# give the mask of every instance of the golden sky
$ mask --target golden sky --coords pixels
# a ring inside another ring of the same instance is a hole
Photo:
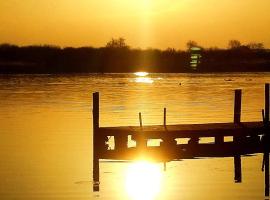
[[[270,47],[270,0],[153,0],[0,0],[0,43],[11,43],[20,45],[39,44],[53,44],[61,46],[91,46],[98,47],[103,46],[113,37],[124,37],[130,46],[143,48],[151,47],[164,49],[168,47],[184,49],[185,45],[188,40],[194,40],[203,46],[208,47],[213,46],[226,47],[229,39],[237,39],[244,43],[255,41],[264,43],[266,47]]]

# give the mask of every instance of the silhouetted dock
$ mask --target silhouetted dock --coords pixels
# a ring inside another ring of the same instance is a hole
[[[260,137],[258,137],[258,133],[262,133],[264,126],[262,122],[247,122],[239,124],[229,123],[194,124],[158,126],[145,126],[141,129],[140,127],[106,127],[98,129],[100,137],[108,137],[106,136],[114,137],[115,145],[114,149],[109,149],[111,150],[104,149],[100,153],[100,159],[136,160],[143,155],[156,160],[161,161],[168,160],[185,159],[197,157],[218,157],[233,156],[236,151],[241,153],[239,154],[246,154],[262,152],[262,150],[260,143]],[[242,138],[237,145],[237,147],[233,141],[224,142],[224,137],[231,136]],[[147,140],[151,140],[153,139],[161,139],[160,146],[147,146]],[[195,142],[200,138],[214,138],[214,142],[210,143],[205,143]],[[131,136],[132,140],[136,141],[137,147],[128,147],[128,136]],[[189,138],[189,143],[187,144],[177,143],[176,139],[180,139],[183,138]]]
[[[105,127],[100,127],[99,122],[99,93],[93,93],[93,139],[94,143],[93,168],[93,172],[94,190],[99,190],[99,159],[132,160],[137,160],[142,158],[146,158],[165,163],[173,160],[209,157],[234,157],[234,162],[235,182],[242,182],[241,156],[249,154],[264,153],[262,168],[265,172],[265,196],[269,196],[269,152],[270,148],[269,129],[269,84],[265,84],[265,107],[262,111],[262,121],[252,122],[241,122],[241,98],[242,94],[241,90],[235,90],[233,122],[227,123],[186,124],[166,125],[166,108],[164,108],[164,125],[143,126],[141,113],[139,113],[139,126]],[[147,141],[158,139],[161,143],[157,146],[148,146]],[[201,138],[213,139],[213,142],[203,143],[199,142]],[[109,138],[114,138],[114,149],[109,148]],[[128,147],[129,138],[137,143],[135,147]],[[182,138],[188,139],[187,143],[177,142]],[[225,140],[226,137],[233,138],[229,141]]]

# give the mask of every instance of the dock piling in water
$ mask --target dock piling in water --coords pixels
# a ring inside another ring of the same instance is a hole
[[[236,91],[235,89],[234,105],[234,123],[235,123],[239,124],[241,121],[241,107],[242,91],[238,89]]]
[[[164,112],[163,123],[164,127],[166,127],[166,108],[164,108]]]
[[[144,149],[147,147],[147,138],[146,140],[143,134],[143,128],[142,115],[140,111],[139,113],[139,118],[140,128],[140,132],[139,136],[136,141],[136,145],[139,149],[143,150]]]
[[[163,117],[163,125],[166,130],[166,108],[164,108]],[[166,171],[167,169],[166,165],[167,165],[166,161],[164,161],[163,164],[163,170]]]
[[[142,119],[141,112],[139,112],[139,119],[140,127],[142,130]]]
[[[269,122],[269,83],[265,84],[265,119],[268,124]]]
[[[265,196],[269,196],[269,150],[265,152]]]
[[[264,123],[265,127],[264,142],[264,155],[265,179],[265,196],[269,196],[269,147],[268,147],[270,139],[269,141],[269,133],[269,83],[268,83],[266,84],[265,85],[265,108],[264,119],[265,117]]]
[[[233,139],[237,146],[236,147],[234,158],[234,170],[235,174],[234,179],[236,183],[241,183],[242,181],[242,177],[241,160],[241,156],[238,152],[238,146],[240,142],[241,138],[237,137],[239,136],[234,136]],[[240,90],[235,90],[234,107],[234,123],[236,124],[240,124],[241,120],[241,101],[242,91]]]
[[[99,191],[99,144],[100,142],[98,133],[99,127],[99,94],[100,93],[96,92],[94,93],[93,94],[93,190],[95,191]]]

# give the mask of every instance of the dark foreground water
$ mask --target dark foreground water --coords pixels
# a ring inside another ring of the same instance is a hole
[[[99,91],[101,95],[101,126],[138,125],[138,112],[142,112],[144,124],[161,124],[163,119],[163,107],[167,108],[168,124],[185,123],[231,122],[233,114],[233,89],[243,89],[243,104],[242,121],[261,120],[261,110],[264,106],[264,82],[270,82],[270,73],[236,73],[234,74],[151,74],[145,77],[140,77],[133,74],[77,75],[30,75],[0,76],[0,199],[73,199],[83,200],[100,199],[236,199],[264,199],[264,178],[261,169],[262,155],[242,158],[243,174],[243,183],[237,185],[233,181],[233,158],[215,159],[189,160],[168,163],[166,172],[162,172],[162,164],[114,162],[102,161],[101,166],[101,191],[97,193],[92,193],[92,124],[91,107],[92,92]]]

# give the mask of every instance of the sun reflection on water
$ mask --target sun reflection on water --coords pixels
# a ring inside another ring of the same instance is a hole
[[[135,79],[135,82],[138,83],[153,83],[154,82],[153,79],[146,77],[139,77]]]
[[[150,75],[149,74],[148,72],[137,72],[133,73],[138,77],[135,78],[135,82],[138,83],[150,83],[150,84],[154,82],[155,81],[151,78],[146,76]]]
[[[158,195],[160,191],[162,180],[162,170],[161,170],[159,165],[154,163],[152,163],[145,161],[139,161],[141,162],[132,163],[128,168],[126,172],[126,191],[129,196],[132,200],[154,200]]]

